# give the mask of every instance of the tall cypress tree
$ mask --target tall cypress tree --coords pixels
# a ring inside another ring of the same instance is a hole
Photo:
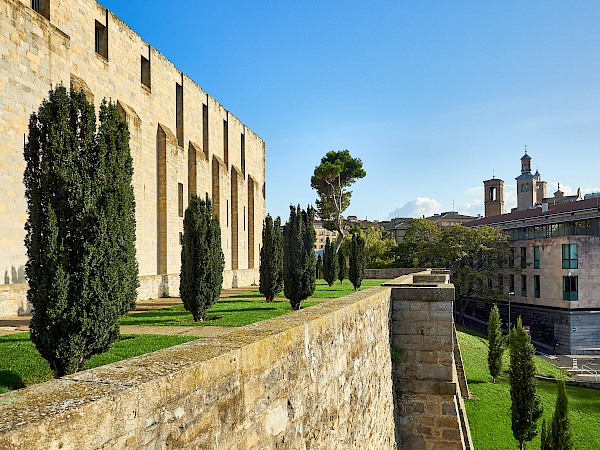
[[[323,267],[322,258],[320,254],[319,254],[317,258],[316,267],[316,279],[318,280],[322,278],[322,273]]]
[[[260,254],[260,281],[259,290],[265,297],[267,302],[272,302],[274,298],[283,288],[283,238],[281,230],[281,220],[278,216],[274,222],[270,215],[267,215],[263,224],[262,241],[262,246]]]
[[[530,341],[530,337],[523,328],[521,317],[519,317],[516,326],[510,330],[510,369],[509,374],[511,401],[511,415],[513,436],[519,443],[521,450],[523,450],[525,443],[532,440],[537,434],[537,422],[543,412],[541,402],[536,390],[535,369],[533,358],[536,350]]]
[[[346,256],[341,246],[337,254],[338,258],[338,264],[339,268],[338,273],[338,279],[339,279],[341,284],[342,284],[344,279],[348,276],[348,271],[346,259]]]
[[[505,349],[504,342],[504,338],[501,332],[501,321],[499,311],[497,306],[495,303],[490,311],[488,323],[488,365],[490,374],[492,378],[492,382],[495,383],[497,377],[500,373],[502,368],[502,357]]]
[[[337,256],[335,252],[335,246],[330,240],[327,236],[323,257],[323,273],[325,281],[327,282],[329,286],[332,286],[337,277],[339,269]]]
[[[192,194],[189,204],[184,216],[184,226],[183,243],[181,255],[180,295],[186,310],[192,313],[194,321],[204,321],[208,309],[219,299],[223,282],[224,257],[221,245],[221,230],[219,220],[213,213],[212,203],[210,199],[205,200]]]
[[[570,421],[568,415],[568,399],[566,393],[566,389],[564,380],[559,380],[556,404],[550,431],[547,436],[551,450],[572,450],[573,444]]]
[[[364,277],[365,263],[365,242],[358,232],[352,235],[352,240],[350,256],[349,278],[356,291],[360,288]]]
[[[135,227],[133,189],[130,184],[133,171],[129,150],[127,125],[119,116],[115,105],[103,102],[100,113],[100,126],[97,134],[94,109],[82,92],[68,92],[62,85],[49,92],[49,97],[29,119],[29,138],[24,154],[26,165],[24,176],[29,217],[26,223],[26,244],[28,259],[26,270],[29,284],[28,299],[34,307],[30,328],[31,338],[41,355],[49,362],[55,377],[75,372],[93,355],[106,351],[119,336],[119,317],[134,306],[138,284],[135,257]]]
[[[302,301],[312,295],[315,289],[316,259],[314,251],[315,233],[313,224],[314,218],[314,209],[309,206],[306,210],[302,210],[299,205],[295,207],[290,204],[290,216],[284,228],[284,293],[294,310],[300,309]]]

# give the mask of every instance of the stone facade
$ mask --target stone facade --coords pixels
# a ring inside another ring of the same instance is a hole
[[[447,284],[447,274],[400,277],[385,287],[373,288],[270,320],[243,327],[219,337],[206,338],[0,395],[0,449],[60,448],[64,450],[197,448],[210,449],[344,449],[391,450],[472,449],[461,394],[457,349],[452,333],[452,285]],[[400,357],[398,345],[405,350]]]
[[[40,13],[31,9],[29,0],[0,0],[0,110],[0,214],[3,219],[0,223],[0,269],[4,274],[3,283],[23,283],[26,254],[24,246],[24,225],[27,215],[22,179],[24,169],[23,148],[30,114],[36,110],[51,88],[60,84],[84,91],[97,109],[104,98],[117,102],[119,110],[129,125],[131,137],[130,145],[134,164],[133,184],[136,198],[137,252],[141,276],[177,275],[180,269],[180,239],[184,210],[191,194],[211,197],[222,225],[222,242],[226,263],[225,280],[257,280],[261,225],[265,215],[265,142],[141,38],[117,17],[93,0],[40,1]]]

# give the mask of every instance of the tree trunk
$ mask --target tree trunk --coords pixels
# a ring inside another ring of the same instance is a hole
[[[337,255],[338,252],[341,246],[345,236],[345,232],[344,232],[342,227],[338,227],[337,232],[338,230],[338,236],[335,243],[335,254]]]

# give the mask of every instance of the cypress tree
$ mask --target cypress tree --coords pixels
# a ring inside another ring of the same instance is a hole
[[[284,228],[284,294],[290,301],[291,307],[295,310],[300,309],[302,301],[312,295],[315,289],[316,259],[314,251],[315,233],[313,224],[314,218],[314,209],[309,206],[306,210],[302,210],[299,205],[295,207],[290,204],[290,216]]]
[[[509,345],[510,351],[510,369],[509,374],[511,401],[511,416],[513,437],[519,442],[520,450],[524,449],[525,443],[532,440],[537,434],[537,422],[543,412],[543,408],[536,390],[535,369],[533,358],[536,350],[530,341],[530,337],[523,328],[521,318],[519,316],[516,327],[511,328]]]
[[[547,429],[545,419],[543,419],[541,433],[541,450],[553,450],[553,448],[551,445],[550,440],[550,436]]]
[[[320,254],[319,254],[317,258],[316,267],[316,278],[317,280],[322,279],[322,273],[323,267],[322,258]]]
[[[338,255],[338,264],[339,268],[338,275],[338,279],[339,279],[341,284],[342,284],[344,279],[348,276],[348,271],[346,259],[346,256],[342,248],[340,248],[337,255]]]
[[[210,199],[205,200],[192,194],[189,204],[184,216],[184,226],[183,243],[181,255],[180,295],[186,310],[192,313],[193,318],[196,322],[205,320],[206,312],[219,298],[223,282],[224,257],[221,245],[221,230],[219,220],[213,213],[212,203]]]
[[[365,263],[365,242],[358,232],[352,235],[352,240],[350,256],[349,278],[356,291],[360,288],[364,277]]]
[[[29,284],[28,299],[34,307],[30,328],[31,338],[41,355],[49,362],[56,378],[79,370],[91,356],[106,351],[119,336],[119,317],[135,306],[137,279],[137,264],[135,260],[135,226],[133,190],[131,183],[133,168],[129,150],[127,125],[120,117],[114,104],[103,102],[100,112],[100,126],[97,133],[94,109],[82,92],[69,92],[59,85],[30,117],[28,142],[24,154],[26,165],[24,180],[29,216],[25,226],[28,261],[25,268]]]
[[[501,321],[499,311],[497,306],[495,303],[490,311],[488,325],[488,342],[489,346],[488,353],[488,365],[490,374],[492,378],[492,382],[495,383],[497,377],[500,373],[502,368],[502,358],[505,347],[504,346],[504,339],[501,330]]]
[[[283,237],[281,231],[281,220],[278,216],[274,222],[270,215],[267,215],[263,224],[262,241],[262,246],[260,254],[260,281],[259,290],[265,297],[267,302],[273,302],[274,298],[283,288]]]
[[[553,450],[572,450],[573,444],[570,421],[568,415],[568,400],[564,380],[559,380],[556,404],[550,431],[547,436],[549,443],[549,447]]]
[[[329,286],[332,286],[337,277],[339,269],[338,262],[338,258],[335,252],[335,247],[334,245],[327,236],[324,252],[323,259],[323,273],[325,281],[327,282]]]

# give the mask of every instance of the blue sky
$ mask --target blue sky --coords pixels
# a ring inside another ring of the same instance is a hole
[[[309,186],[312,172],[326,151],[346,149],[362,160],[368,176],[354,184],[352,202],[346,213],[364,218],[384,220],[395,214],[415,217],[454,209],[465,214],[483,214],[483,180],[495,176],[505,181],[505,209],[516,206],[515,178],[520,172],[520,160],[525,144],[551,195],[558,185],[568,194],[580,187],[583,192],[600,191],[599,162],[600,128],[600,1],[407,1],[226,1],[168,2],[152,0],[100,1],[267,142],[267,212],[287,218],[290,203],[305,205],[314,202],[315,194]]]

